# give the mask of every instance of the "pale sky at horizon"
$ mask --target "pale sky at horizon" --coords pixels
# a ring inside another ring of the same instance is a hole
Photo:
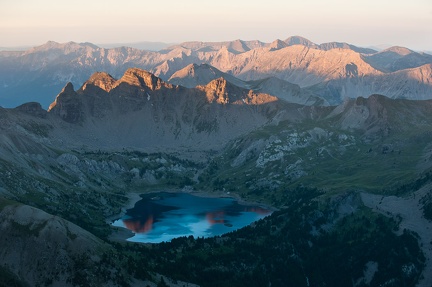
[[[412,49],[432,51],[432,0],[360,0],[307,0],[290,2],[277,0],[258,1],[252,0],[220,0],[216,2],[210,1],[187,0],[179,1],[170,0],[154,1],[130,0],[119,1],[79,0],[65,2],[58,0],[0,0],[0,47],[40,45],[50,40],[60,42],[89,42],[97,44],[110,43],[157,42],[176,43],[188,41],[225,41],[238,39],[271,42],[276,39],[284,39],[298,34],[318,44],[332,41],[345,42],[364,47],[383,44],[404,46]]]

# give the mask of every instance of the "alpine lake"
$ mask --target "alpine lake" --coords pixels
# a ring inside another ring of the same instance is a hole
[[[129,229],[135,235],[126,241],[145,243],[158,243],[166,241],[170,241],[175,238],[187,236],[200,237],[211,237],[221,235],[239,229],[248,225],[271,214],[272,210],[258,205],[242,204],[235,199],[231,198],[221,198],[197,196],[186,193],[177,193],[161,192],[141,195],[142,199],[137,202],[133,208],[127,210],[124,216],[112,223],[113,226]]]

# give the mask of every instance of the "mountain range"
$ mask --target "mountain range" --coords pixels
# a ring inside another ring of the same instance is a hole
[[[155,52],[127,48],[103,49],[89,43],[50,43],[22,52],[0,52],[1,73],[4,89],[16,95],[19,87],[32,101],[11,108],[0,106],[0,246],[0,286],[167,286],[229,286],[432,286],[432,234],[432,112],[430,55],[396,47],[378,52],[343,43],[315,44],[300,36],[268,43],[241,40],[216,43],[188,42]],[[272,206],[273,214],[245,228],[214,238],[179,238],[167,243],[149,245],[124,242],[128,235],[109,224],[119,217],[143,194],[161,190],[192,193],[203,192],[205,196],[231,197]],[[55,98],[46,97],[48,89],[56,90]]]
[[[59,89],[68,81],[79,87],[95,72],[102,71],[119,78],[128,68],[135,67],[148,70],[165,81],[190,87],[194,84],[205,84],[220,76],[237,85],[268,93],[286,100],[302,104],[329,105],[339,104],[346,98],[366,97],[376,93],[392,98],[423,99],[431,99],[431,71],[432,55],[420,53],[401,47],[391,47],[380,52],[367,48],[361,48],[345,43],[333,42],[318,45],[297,35],[283,40],[276,40],[271,43],[238,40],[223,42],[188,42],[172,46],[156,52],[124,47],[105,49],[90,43],[76,43],[72,42],[61,44],[52,42],[24,51],[9,52],[0,50],[0,106],[13,107],[28,101],[39,101],[45,109],[52,102]],[[196,71],[181,71],[193,67]]]

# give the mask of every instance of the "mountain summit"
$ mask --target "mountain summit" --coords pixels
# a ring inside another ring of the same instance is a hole
[[[113,88],[116,81],[110,74],[103,72],[96,72],[85,82],[81,88],[83,90],[91,89],[92,85],[94,87],[100,88],[106,92],[110,92],[112,88]]]
[[[132,86],[136,86],[144,89],[148,89],[152,91],[160,89],[163,87],[168,88],[172,88],[172,86],[164,82],[153,74],[144,70],[136,68],[129,68],[124,74],[121,78],[115,85],[118,86],[124,83]]]

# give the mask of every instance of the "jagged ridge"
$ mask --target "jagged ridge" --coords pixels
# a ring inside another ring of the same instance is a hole
[[[272,43],[263,43],[259,41],[246,41],[238,40],[218,43],[190,42],[170,47],[160,52],[145,51],[124,47],[112,49],[103,49],[89,43],[79,44],[73,42],[62,44],[51,42],[24,52],[0,52],[4,57],[0,57],[0,100],[10,106],[12,102],[40,101],[45,108],[51,103],[58,90],[68,81],[79,87],[96,71],[105,71],[117,78],[123,76],[127,67],[133,66],[147,70],[166,81],[175,73],[191,64],[208,64],[227,74],[246,80],[260,80],[270,77],[275,77],[303,87],[322,84],[323,82],[345,80],[327,91],[336,102],[330,103],[337,104],[344,100],[337,93],[353,79],[360,79],[364,76],[373,77],[378,81],[383,74],[414,68],[430,63],[432,56],[424,53],[416,53],[404,48],[392,48],[379,53],[342,42],[331,42],[318,45],[306,39],[296,36],[282,41],[277,39]],[[404,93],[406,98],[417,99],[418,95],[407,88]],[[420,98],[430,98],[430,93],[421,94]],[[382,90],[374,90],[370,94],[387,92]],[[30,90],[41,90],[37,96]],[[367,85],[360,85],[360,89],[367,88]],[[425,84],[422,79],[412,78]],[[358,94],[346,95],[355,98]],[[50,85],[40,85],[41,81]],[[395,95],[385,94],[391,98]],[[369,96],[369,94],[363,94],[359,96]],[[20,85],[16,86],[19,78]],[[13,93],[14,99],[10,98]]]

